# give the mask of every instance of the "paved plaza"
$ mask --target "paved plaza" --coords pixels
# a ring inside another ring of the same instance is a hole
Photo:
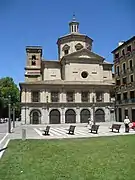
[[[51,126],[49,133],[51,135],[47,136],[41,135],[43,134],[43,130],[45,129],[47,125],[22,125],[21,122],[16,122],[16,127],[13,129],[12,127],[12,133],[10,134],[7,133],[8,127],[8,123],[0,124],[0,147],[2,147],[11,139],[22,139],[22,129],[25,129],[26,131],[26,139],[54,139],[73,138],[84,138],[88,137],[89,138],[91,137],[108,136],[124,135],[131,134],[135,134],[135,131],[131,129],[129,133],[125,133],[124,124],[119,122],[116,124],[121,124],[120,132],[119,133],[115,132],[110,132],[112,131],[108,128],[114,123],[117,123],[115,122],[110,122],[98,123],[96,124],[100,125],[98,132],[98,134],[91,133],[88,127],[87,128],[87,124],[71,124],[76,126],[74,135],[71,135],[67,134],[68,130],[67,129],[69,128],[70,124],[61,124],[53,125],[55,124],[50,124],[50,128]]]
[[[70,124],[64,124],[54,125],[50,125],[51,128],[50,129],[49,134],[51,135],[47,136],[42,135],[43,133],[43,131],[46,127],[46,125],[23,125],[16,127],[10,135],[10,139],[21,139],[22,137],[22,129],[25,129],[26,131],[26,138],[29,139],[55,139],[72,138],[77,138],[90,137],[107,136],[121,135],[130,134],[135,134],[135,132],[134,130],[130,130],[130,133],[125,133],[125,131],[123,123],[121,123],[122,125],[120,131],[120,133],[114,132],[110,132],[112,131],[108,128],[112,125],[113,122],[109,122],[105,123],[96,123],[100,125],[99,129],[98,134],[91,133],[87,126],[87,124],[73,124],[76,126],[74,135],[70,135],[66,133],[68,132],[67,129],[69,128]],[[120,124],[119,122],[118,124]]]

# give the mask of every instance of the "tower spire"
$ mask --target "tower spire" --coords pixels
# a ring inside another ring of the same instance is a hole
[[[79,23],[80,22],[76,21],[75,13],[73,13],[72,21],[69,23],[69,29],[71,34],[74,33],[79,33]]]

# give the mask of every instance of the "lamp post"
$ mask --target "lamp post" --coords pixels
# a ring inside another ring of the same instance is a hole
[[[11,133],[11,101],[10,103],[11,99],[11,96],[9,94],[8,99],[8,119],[9,117],[8,124],[8,133]]]
[[[25,125],[26,123],[26,88],[25,90]]]
[[[48,108],[48,94],[46,97],[46,103],[47,101],[46,106],[47,104],[47,110]]]
[[[15,106],[13,104],[13,128],[15,128]]]
[[[93,112],[93,124],[95,125],[96,124],[95,121],[95,100],[94,95],[92,99],[93,105],[92,104]]]

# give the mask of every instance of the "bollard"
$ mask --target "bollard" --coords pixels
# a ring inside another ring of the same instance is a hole
[[[22,140],[26,140],[26,129],[22,129]]]

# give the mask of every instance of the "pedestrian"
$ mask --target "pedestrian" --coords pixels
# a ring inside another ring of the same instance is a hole
[[[91,128],[93,124],[93,120],[90,118],[88,118],[88,123],[87,127],[91,129]]]
[[[127,115],[126,118],[124,120],[125,128],[125,132],[129,133],[129,127],[130,121]]]

